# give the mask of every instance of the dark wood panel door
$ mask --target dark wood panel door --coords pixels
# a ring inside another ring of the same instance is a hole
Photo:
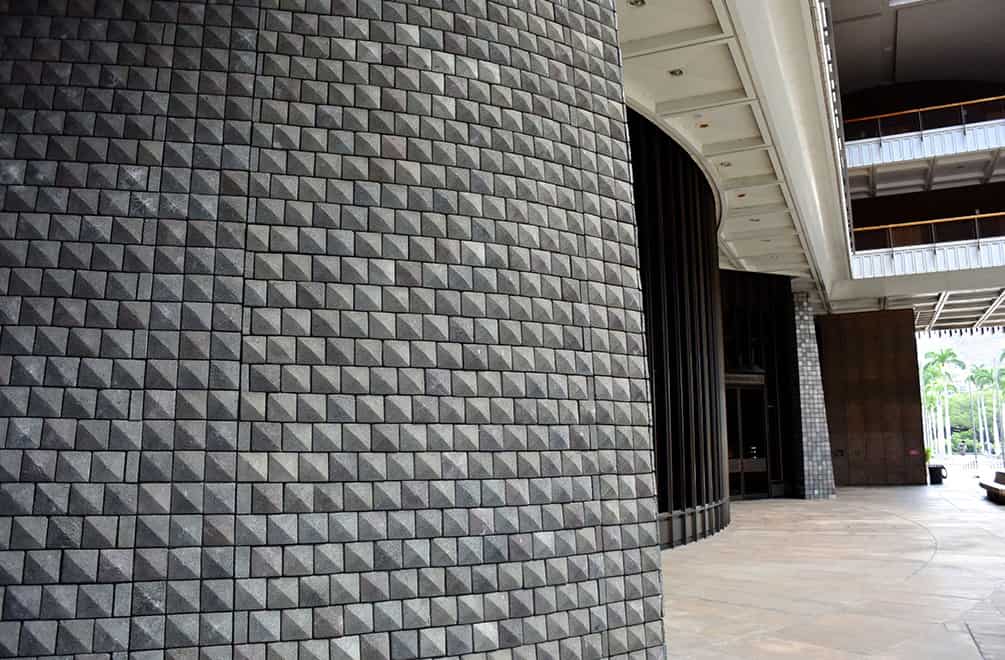
[[[925,484],[926,480],[923,452],[923,430],[913,313],[910,309],[894,311],[822,316],[818,318],[821,363],[836,485],[852,485]]]

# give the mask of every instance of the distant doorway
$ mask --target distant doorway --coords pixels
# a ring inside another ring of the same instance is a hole
[[[767,497],[771,495],[771,485],[769,471],[769,457],[768,396],[763,376],[751,375],[740,378],[730,375],[727,377],[726,394],[728,457],[730,496],[734,498],[750,498]]]

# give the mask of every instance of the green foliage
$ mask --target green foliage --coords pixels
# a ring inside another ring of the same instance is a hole
[[[961,370],[966,370],[966,365],[959,357],[955,350],[951,348],[948,348],[937,351],[931,351],[925,354],[926,364],[925,369],[932,369],[937,372],[945,372],[950,368],[954,367]]]
[[[998,407],[995,401],[996,388],[1000,400],[1005,400],[1005,368],[990,368],[982,364],[968,365],[962,360],[953,348],[943,348],[925,353],[924,362],[920,369],[920,376],[922,387],[922,402],[933,425],[938,426],[937,436],[941,436],[947,405],[951,438],[950,446],[955,451],[970,451],[981,450],[984,438],[978,433],[982,428],[987,430],[989,440],[994,422],[993,413]],[[998,364],[1005,362],[1005,350],[1001,351]],[[983,426],[980,418],[981,413],[985,417]]]
[[[982,390],[986,387],[990,388],[994,381],[994,376],[992,371],[983,365],[972,365],[970,374],[966,380],[973,384],[977,390]]]

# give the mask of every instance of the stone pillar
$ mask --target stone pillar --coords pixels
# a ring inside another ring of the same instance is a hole
[[[613,3],[608,0],[524,1],[241,0],[209,3],[162,0],[7,0],[0,4],[0,572],[0,657],[65,656],[159,658],[411,659],[482,654],[492,658],[659,658],[663,655],[658,540],[636,240]]]
[[[803,468],[802,495],[807,499],[825,499],[835,495],[835,488],[827,419],[813,312],[806,293],[795,293],[794,298],[802,435],[802,464]]]

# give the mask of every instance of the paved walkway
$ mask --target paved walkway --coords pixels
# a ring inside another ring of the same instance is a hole
[[[837,499],[828,501],[768,500],[732,503],[733,523],[713,538],[664,552],[665,616],[670,658],[793,658],[819,660],[875,658],[946,658],[954,660],[1005,659],[1005,508],[987,502],[973,479],[959,475],[940,487],[841,488]]]

